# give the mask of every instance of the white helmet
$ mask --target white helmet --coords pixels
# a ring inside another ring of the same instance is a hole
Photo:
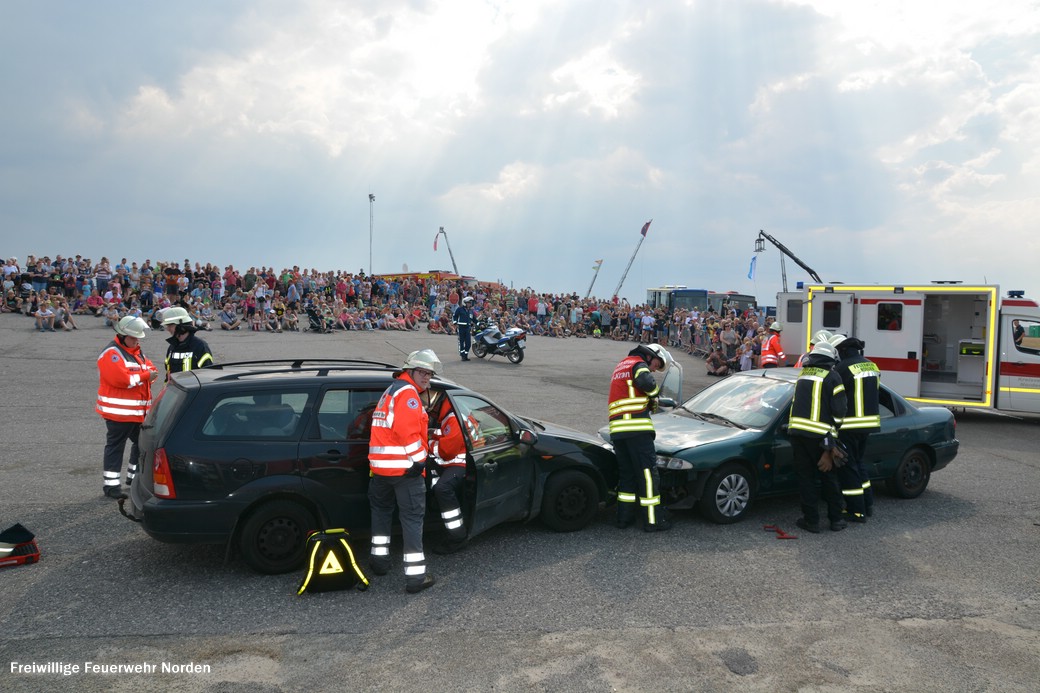
[[[782,331],[783,327],[781,323],[777,322],[773,322],[773,323],[769,325],[768,329],[773,330],[778,332]]]
[[[834,336],[827,330],[820,330],[814,334],[811,340],[811,344],[815,345],[824,342],[830,342]]]
[[[443,367],[441,362],[432,349],[421,349],[410,353],[407,358],[403,366],[404,369],[422,368],[431,371],[438,375]]]
[[[810,354],[830,359],[836,361],[838,360],[838,356],[837,351],[833,345],[828,342],[824,341],[814,345],[810,352]]]
[[[120,319],[115,328],[117,334],[136,338],[140,339],[145,337],[148,329],[147,323],[141,318],[129,315]]]
[[[473,302],[474,298],[471,296],[465,296],[462,300],[462,304],[467,304]]]
[[[189,324],[194,322],[184,307],[175,306],[162,311],[162,325],[179,324]]]
[[[658,344],[646,344],[642,348],[652,353],[653,357],[658,358],[662,361],[662,370],[666,370],[673,361],[673,359],[669,352],[662,346]]]

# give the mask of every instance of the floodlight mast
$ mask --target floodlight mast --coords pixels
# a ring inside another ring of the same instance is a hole
[[[772,236],[760,229],[759,235],[755,242],[755,253],[765,251],[764,240],[768,240],[771,243],[784,255],[790,258],[806,271],[814,281],[821,284],[824,283],[818,274],[810,267],[795,255],[785,246]],[[783,257],[781,257],[781,263],[783,279],[783,291],[788,292],[786,273],[783,261]]]

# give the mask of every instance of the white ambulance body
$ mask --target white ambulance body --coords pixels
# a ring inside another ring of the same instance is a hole
[[[1010,412],[1040,412],[1040,304],[1016,291],[1001,299],[997,285],[966,285],[947,281],[922,285],[885,286],[832,284],[804,285],[799,292],[781,292],[777,298],[777,319],[782,323],[781,342],[790,365],[808,349],[809,336],[822,329],[858,337],[865,342],[864,354],[881,368],[883,383],[915,402],[952,407],[987,408]]]

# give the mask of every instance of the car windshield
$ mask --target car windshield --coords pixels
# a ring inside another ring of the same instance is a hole
[[[764,428],[772,423],[789,405],[793,391],[793,383],[762,377],[730,377],[702,391],[684,403],[680,408],[698,417],[717,422],[721,420],[744,427]]]

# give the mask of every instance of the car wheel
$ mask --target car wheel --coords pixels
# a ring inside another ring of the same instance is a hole
[[[316,524],[311,514],[298,503],[285,500],[277,500],[260,505],[249,517],[240,531],[239,547],[245,562],[257,572],[265,574],[279,574],[288,572],[300,567],[305,557],[307,536]]]
[[[926,451],[920,448],[913,448],[905,453],[897,468],[893,477],[888,480],[889,489],[897,496],[908,499],[915,498],[921,495],[927,487],[930,477],[931,466],[930,459]]]
[[[484,358],[487,353],[487,346],[478,338],[472,345],[472,350],[474,354],[479,358]]]
[[[721,524],[728,524],[737,522],[743,518],[752,503],[752,483],[747,469],[742,465],[735,463],[727,463],[711,474],[705,486],[699,502],[702,513],[713,522]]]
[[[597,485],[587,474],[573,470],[566,470],[553,474],[546,483],[541,513],[543,522],[554,531],[567,532],[581,529],[589,524],[598,510],[599,502]]]

